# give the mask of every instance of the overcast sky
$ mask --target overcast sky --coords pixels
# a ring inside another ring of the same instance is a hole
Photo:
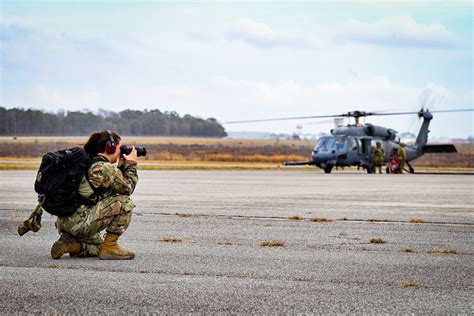
[[[155,109],[215,118],[222,122],[228,121],[277,117],[337,114],[353,110],[416,110],[425,104],[431,109],[473,108],[472,1],[466,1],[351,1],[286,2],[282,1],[236,2],[81,1],[1,1],[0,39],[0,106],[49,110],[92,110]],[[432,136],[466,137],[473,134],[473,113],[435,115],[431,128]],[[224,125],[228,131],[249,131],[294,132],[297,124],[303,124],[304,132],[328,131],[332,124],[314,124],[310,121],[302,121]],[[370,118],[370,123],[387,125],[401,132],[416,129],[414,117]]]

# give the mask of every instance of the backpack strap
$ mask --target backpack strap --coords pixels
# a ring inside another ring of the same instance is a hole
[[[37,232],[41,229],[41,222],[43,211],[42,204],[43,206],[44,200],[44,195],[39,195],[38,198],[38,204],[36,207],[27,219],[19,225],[17,231],[20,236],[22,236],[28,232],[30,231]]]

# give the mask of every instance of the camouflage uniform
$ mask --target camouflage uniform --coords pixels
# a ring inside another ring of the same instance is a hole
[[[400,160],[400,173],[403,173],[403,171],[406,161],[406,149],[405,151],[404,145],[403,145],[398,148],[397,154]]]
[[[99,232],[105,229],[107,232],[120,235],[126,230],[131,221],[132,209],[136,206],[129,197],[133,192],[138,181],[137,171],[135,162],[127,161],[118,166],[114,164],[104,161],[99,161],[92,164],[88,171],[88,175],[89,181],[85,176],[82,180],[79,187],[79,193],[90,200],[94,202],[94,196],[98,196],[98,202],[90,206],[81,205],[72,216],[64,217],[58,217],[56,224],[59,232],[66,232],[74,236],[81,244],[81,251],[77,256],[99,256],[99,247],[102,240]],[[91,186],[91,185],[95,187],[95,193]]]
[[[385,155],[385,151],[383,147],[382,148],[381,143],[377,143],[375,148],[373,146],[371,151],[374,162],[374,167],[376,167],[379,171],[379,173],[382,173],[382,166],[384,159]]]

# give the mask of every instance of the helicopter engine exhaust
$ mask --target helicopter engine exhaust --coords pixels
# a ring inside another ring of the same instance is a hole
[[[396,137],[396,131],[392,129],[388,129],[383,127],[367,124],[364,128],[365,133],[370,136],[376,137],[380,137],[384,138],[388,140],[394,140]]]

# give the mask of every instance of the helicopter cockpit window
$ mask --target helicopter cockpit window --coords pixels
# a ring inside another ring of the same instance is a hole
[[[324,137],[326,138],[321,138],[318,144],[316,149],[330,149],[343,150],[347,148],[347,139],[344,137]]]
[[[320,139],[317,145],[316,149],[326,149],[331,148],[334,142],[334,137],[324,137]]]
[[[334,149],[341,150],[347,149],[347,139],[345,138],[336,138],[334,145]]]

